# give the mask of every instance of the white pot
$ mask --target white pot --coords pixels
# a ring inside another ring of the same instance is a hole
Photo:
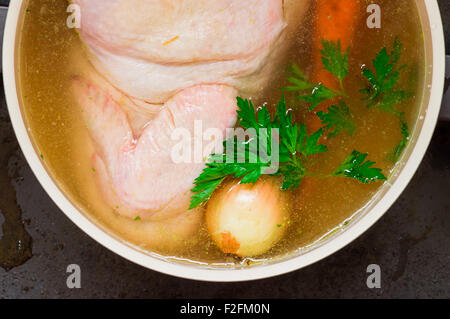
[[[18,96],[18,75],[16,71],[17,59],[16,52],[20,29],[18,25],[25,9],[23,0],[13,0],[9,7],[3,45],[3,73],[6,98],[13,127],[22,150],[31,168],[44,189],[63,212],[81,229],[104,246],[125,258],[147,268],[178,277],[208,281],[239,281],[259,279],[275,276],[299,269],[327,257],[351,242],[373,225],[390,207],[409,183],[420,163],[430,142],[438,117],[443,91],[445,64],[445,52],[443,30],[437,0],[417,0],[423,27],[426,52],[426,88],[415,129],[411,136],[411,141],[402,159],[395,169],[393,175],[377,194],[374,199],[357,218],[342,230],[335,233],[307,250],[264,264],[242,269],[219,269],[203,266],[170,262],[149,254],[121,240],[83,215],[65,196],[48,174],[34,148],[24,123]]]

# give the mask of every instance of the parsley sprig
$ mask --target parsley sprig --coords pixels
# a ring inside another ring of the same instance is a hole
[[[322,61],[324,69],[328,71],[336,77],[340,85],[340,91],[326,86],[322,83],[315,84],[309,81],[307,78],[297,65],[293,64],[290,71],[292,76],[287,79],[290,85],[284,88],[285,91],[294,91],[301,94],[297,98],[310,104],[309,110],[313,111],[317,106],[326,101],[338,97],[347,97],[343,84],[343,80],[347,77],[349,70],[348,62],[350,50],[350,47],[344,52],[342,51],[340,41],[337,42],[322,40],[322,44],[323,48],[320,52],[322,56]]]
[[[297,188],[305,176],[328,177],[332,176],[352,178],[362,183],[368,183],[386,179],[381,169],[374,167],[376,163],[367,159],[369,154],[353,151],[332,174],[320,175],[308,171],[308,157],[326,152],[328,148],[319,141],[326,135],[330,139],[345,131],[351,136],[356,129],[352,113],[345,101],[348,97],[343,83],[349,72],[349,61],[350,47],[343,51],[340,41],[336,42],[323,40],[321,53],[323,68],[335,76],[339,84],[339,89],[330,88],[321,83],[312,83],[296,64],[292,66],[291,75],[288,79],[289,85],[282,90],[296,93],[299,100],[309,103],[309,110],[313,111],[316,107],[326,101],[337,99],[337,105],[332,105],[325,111],[316,112],[323,125],[318,131],[308,134],[306,125],[299,123],[294,123],[291,112],[287,110],[284,96],[279,102],[273,117],[266,106],[256,109],[250,100],[237,98],[239,124],[245,129],[253,129],[254,135],[250,135],[249,139],[260,141],[263,131],[270,142],[275,138],[280,139],[276,145],[279,149],[278,163],[273,163],[271,145],[268,141],[265,151],[261,153],[251,147],[248,139],[241,141],[236,138],[224,142],[224,153],[211,155],[201,175],[195,180],[190,209],[194,208],[206,203],[220,184],[227,178],[240,178],[240,183],[254,183],[275,164],[279,169],[268,174],[281,176],[283,180],[282,189],[287,190]],[[396,38],[391,53],[385,48],[378,52],[372,63],[374,69],[364,68],[362,74],[368,84],[361,92],[367,108],[374,107],[399,117],[402,139],[391,155],[392,160],[397,161],[409,140],[409,129],[404,113],[395,108],[399,103],[409,97],[409,93],[398,88],[400,73],[406,66],[398,66],[401,57],[402,45]],[[277,130],[276,136],[272,136],[271,128]]]
[[[239,140],[235,137],[224,142],[224,154],[211,154],[205,168],[199,177],[194,180],[195,187],[191,190],[194,194],[191,198],[190,210],[207,202],[216,188],[228,177],[241,178],[241,183],[254,183],[261,177],[266,169],[272,164],[268,159],[270,156],[270,148],[263,152],[259,152],[251,148],[251,144],[244,140]],[[255,136],[249,137],[259,141],[261,129],[265,129],[268,135],[268,139],[271,139],[270,130],[275,124],[271,117],[267,107],[262,108],[257,113],[251,100],[243,99],[237,96],[237,104],[238,108],[237,113],[240,125],[245,129],[254,129]],[[232,147],[232,159],[226,157],[230,153],[227,147]],[[264,154],[268,156],[260,156]]]
[[[324,129],[329,131],[328,136],[330,138],[336,137],[339,133],[343,131],[347,131],[349,135],[353,135],[356,128],[353,120],[353,116],[350,110],[345,102],[340,101],[338,106],[334,105],[328,108],[328,112],[321,111],[316,113],[324,125]]]
[[[323,48],[320,52],[322,56],[323,68],[335,76],[340,86],[339,90],[327,87],[322,83],[314,84],[310,82],[297,65],[294,64],[291,68],[291,76],[287,80],[292,85],[283,88],[284,91],[293,92],[297,92],[299,99],[309,104],[309,111],[313,111],[316,107],[326,101],[338,98],[342,99],[348,97],[344,87],[343,82],[349,72],[349,59],[350,47],[343,52],[340,41],[336,42],[322,40],[322,44]],[[328,136],[330,138],[336,137],[340,132],[345,131],[352,135],[356,127],[353,121],[353,117],[350,110],[345,103],[341,101],[338,106],[334,105],[328,108],[328,112],[316,112],[324,125],[323,130],[329,131]]]
[[[399,121],[402,138],[398,145],[388,157],[391,161],[396,162],[400,157],[403,151],[406,147],[410,137],[408,124],[405,118],[405,112],[397,110],[395,106],[412,95],[408,92],[398,88],[401,71],[405,69],[406,65],[398,66],[401,56],[401,52],[403,47],[399,39],[395,38],[391,53],[388,52],[387,48],[384,48],[377,53],[376,57],[372,62],[374,72],[368,68],[364,68],[362,73],[369,85],[359,91],[366,96],[362,99],[366,102],[366,108],[374,107],[398,117]]]
[[[322,54],[322,60],[325,70],[327,70],[331,73],[336,76],[339,81],[341,92],[345,92],[343,84],[343,81],[347,76],[349,72],[348,59],[349,59],[350,47],[348,47],[346,51],[342,53],[341,45],[340,41],[337,42],[322,40],[323,49],[319,52]]]
[[[332,99],[339,95],[336,91],[323,85],[322,83],[318,83],[318,84],[314,86],[311,92],[311,94],[303,95],[305,96],[300,96],[299,99],[304,101],[310,103],[310,105],[309,110],[312,111],[319,105],[324,102],[330,99]]]
[[[194,208],[206,203],[220,184],[227,178],[240,178],[240,184],[255,183],[273,164],[277,164],[279,168],[276,172],[272,172],[267,175],[282,176],[282,189],[287,190],[299,187],[301,181],[309,173],[306,165],[308,158],[313,155],[323,153],[328,151],[327,145],[320,144],[320,140],[325,134],[325,130],[322,128],[315,132],[308,134],[306,125],[294,123],[291,112],[287,110],[286,102],[284,97],[279,101],[274,117],[271,116],[267,106],[261,107],[258,112],[250,100],[237,98],[239,124],[245,129],[253,129],[254,136],[250,135],[249,139],[255,139],[259,141],[263,133],[267,133],[268,143],[265,152],[259,152],[251,147],[249,140],[238,140],[235,136],[232,140],[224,141],[224,154],[212,154],[200,176],[195,179],[190,209]],[[329,176],[341,176],[353,178],[363,182],[381,180],[385,178],[380,169],[377,175],[372,169],[359,162],[353,167],[349,167],[345,162],[340,170]],[[278,163],[273,163],[272,157],[272,139],[278,137],[279,141],[275,144],[279,149]],[[272,136],[271,128],[276,130],[278,136]],[[227,156],[232,146],[232,160]],[[347,170],[354,173],[339,173]],[[374,163],[369,162],[371,167]]]
[[[290,69],[291,77],[287,78],[288,82],[292,85],[283,88],[284,91],[302,91],[312,89],[315,85],[310,82],[301,70],[296,64],[292,64],[291,67],[291,71]]]
[[[309,111],[314,111],[317,106],[327,101],[339,99],[338,105],[333,105],[325,112],[321,111],[316,113],[322,122],[324,130],[328,131],[328,138],[333,138],[345,131],[351,136],[356,129],[351,111],[344,101],[348,96],[344,87],[344,79],[349,75],[349,61],[350,47],[343,51],[340,41],[335,42],[322,40],[322,47],[321,51],[323,68],[334,75],[340,86],[338,90],[327,87],[322,83],[312,84],[296,64],[291,67],[291,76],[287,79],[290,85],[282,89],[289,92],[296,92],[299,99],[309,104]],[[408,92],[398,88],[400,76],[406,65],[398,65],[401,59],[402,47],[400,40],[396,38],[391,52],[386,48],[381,49],[372,61],[373,70],[366,67],[361,72],[368,86],[358,91],[364,95],[363,100],[367,108],[374,107],[398,117],[402,139],[387,158],[396,163],[407,145],[410,137],[409,128],[405,116],[405,112],[398,110],[396,106],[412,95]]]
[[[397,37],[394,42],[392,52],[389,54],[386,47],[377,53],[376,58],[372,61],[374,72],[368,68],[364,68],[362,73],[368,82],[368,86],[360,91],[362,94],[366,95],[364,99],[367,103],[365,106],[369,108],[375,106],[383,110],[395,113],[393,106],[404,99],[408,97],[407,92],[394,88],[399,81],[400,73],[406,66],[404,65],[397,67],[399,61],[401,56],[402,44]]]
[[[344,176],[352,178],[364,183],[374,182],[378,180],[386,180],[386,177],[382,173],[381,169],[372,167],[376,163],[371,161],[366,160],[368,154],[361,153],[357,151],[353,151],[349,157],[345,159],[343,163],[334,171],[333,176]]]

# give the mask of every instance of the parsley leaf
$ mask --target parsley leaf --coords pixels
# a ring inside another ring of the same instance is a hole
[[[239,121],[242,127],[247,128],[245,129],[251,128],[255,128],[259,127],[257,116],[255,112],[255,109],[252,102],[249,100],[245,99],[245,100],[239,97],[237,97],[237,102],[238,108],[237,112]]]
[[[409,130],[408,125],[405,119],[405,113],[396,109],[395,105],[412,96],[409,92],[396,88],[400,77],[400,73],[406,66],[396,67],[401,57],[402,45],[397,37],[394,42],[392,51],[390,55],[385,47],[377,54],[376,58],[372,61],[375,73],[368,69],[363,69],[363,75],[368,81],[370,85],[366,88],[359,91],[367,96],[363,99],[367,101],[366,107],[370,108],[374,106],[383,111],[394,115],[398,117],[400,121],[402,139],[398,145],[388,157],[392,161],[396,162],[407,145],[409,140]]]
[[[376,106],[382,109],[390,109],[393,105],[409,96],[405,91],[398,90],[394,90],[394,86],[399,82],[400,71],[406,66],[403,66],[396,68],[401,56],[402,45],[398,38],[396,38],[390,55],[385,47],[377,53],[376,57],[372,62],[375,72],[367,68],[363,69],[362,73],[369,83],[368,87],[359,91],[367,96],[363,99],[367,101],[366,107]]]
[[[311,83],[296,64],[293,64],[290,72],[292,76],[287,79],[291,85],[281,89],[285,91],[298,92],[302,93],[297,98],[311,104],[309,110],[313,110],[317,106],[323,102],[336,96],[341,94],[325,86],[321,83],[315,84]]]
[[[307,134],[307,130],[305,124],[299,124],[299,142],[297,145],[297,150],[305,157],[316,154],[328,151],[327,146],[322,144],[318,144],[319,140],[323,136],[325,132],[322,128],[315,132],[310,135]]]
[[[190,210],[207,202],[216,188],[228,177],[241,178],[241,183],[255,183],[272,165],[271,152],[272,138],[270,128],[278,129],[279,137],[279,158],[277,159],[280,169],[270,175],[283,175],[284,179],[282,189],[288,189],[298,187],[306,172],[300,156],[304,159],[309,156],[327,151],[327,146],[318,143],[320,139],[326,132],[322,129],[309,135],[304,124],[294,124],[292,114],[287,109],[284,96],[280,99],[273,121],[267,108],[263,107],[257,113],[251,101],[237,98],[239,122],[245,128],[256,128],[256,136],[250,138],[260,141],[263,128],[268,134],[268,149],[262,149],[267,152],[258,152],[252,149],[248,140],[239,141],[236,137],[224,142],[225,149],[223,154],[212,154],[200,176],[194,182],[195,186],[192,191]],[[231,160],[227,158],[230,147],[233,147]]]
[[[269,166],[269,164],[260,162],[256,163],[239,163],[236,161],[232,163],[227,163],[225,160],[225,154],[214,154],[210,156],[209,161],[200,176],[196,178],[194,182],[195,186],[191,191],[194,193],[191,198],[191,204],[189,209],[195,208],[207,202],[210,198],[217,187],[228,177],[242,178],[241,183],[245,184],[248,183],[254,183],[261,177],[264,172],[264,169]]]
[[[333,90],[325,86],[321,83],[320,83],[313,87],[311,94],[300,96],[299,99],[309,103],[312,105],[309,108],[310,111],[314,110],[318,105],[325,101],[333,98],[337,96],[336,92]]]
[[[204,169],[204,171],[195,181],[196,186],[192,190],[192,192],[196,193],[191,196],[190,206],[189,209],[193,209],[206,203],[210,198],[215,190],[225,179],[227,175],[218,173],[215,178],[211,177],[211,180],[207,180],[208,174],[212,175],[211,171],[214,169],[209,166],[207,167],[211,169]]]
[[[280,172],[283,176],[283,180],[282,189],[287,190],[294,189],[299,187],[300,183],[306,174],[306,170],[301,161],[297,159],[285,165],[280,168]]]
[[[343,176],[355,179],[363,183],[374,182],[378,180],[385,180],[387,179],[382,173],[381,169],[372,167],[375,163],[368,160],[366,161],[368,154],[364,154],[354,150],[351,155],[347,157],[341,165],[333,172],[332,176]]]
[[[224,142],[225,149],[223,154],[212,154],[201,174],[194,181],[193,193],[189,210],[206,203],[215,191],[226,178],[240,178],[242,183],[254,183],[265,173],[272,175],[281,175],[283,179],[282,189],[287,190],[299,187],[300,183],[308,172],[303,162],[310,156],[328,151],[327,146],[319,143],[320,139],[326,134],[324,127],[308,135],[306,125],[293,123],[292,113],[287,110],[284,95],[279,102],[274,118],[270,116],[268,109],[264,107],[257,111],[251,101],[237,98],[239,122],[244,128],[255,129],[256,136],[249,138],[260,140],[262,131],[272,128],[278,129],[280,141],[278,145],[279,149],[279,156],[278,160],[279,168],[277,172],[268,172],[272,164],[270,145],[266,154],[253,149],[249,140],[239,140],[235,137]],[[355,151],[331,176],[345,176],[354,178],[364,183],[371,182],[382,179],[386,179],[379,169],[371,167],[375,162],[365,161],[367,155]],[[340,108],[335,107],[329,109],[328,115],[335,113],[335,108],[341,112],[346,111],[345,104],[340,103]],[[343,127],[338,121],[334,121],[335,131]],[[272,136],[268,133],[268,144],[272,145]],[[228,159],[230,147],[232,158]]]
[[[274,121],[272,124],[273,127],[279,129],[279,133],[281,140],[280,147],[280,155],[288,156],[289,159],[291,156],[295,155],[297,146],[298,138],[298,125],[293,123],[292,114],[287,110],[286,103],[284,95],[278,105],[277,110]],[[287,159],[283,161],[288,161]]]
[[[300,183],[305,176],[307,171],[303,163],[303,160],[312,155],[328,151],[327,145],[318,144],[319,140],[324,134],[323,128],[309,135],[308,136],[306,127],[304,124],[294,125],[293,128],[289,147],[290,153],[290,160],[280,167],[280,174],[283,175],[283,182],[282,189],[287,190],[299,187]],[[297,155],[303,156],[301,158]]]
[[[308,79],[307,78],[296,64],[292,64],[290,72],[292,76],[287,79],[290,83],[291,85],[284,88],[281,90],[288,91],[302,91],[314,88],[314,84],[310,83]]]
[[[322,41],[323,48],[320,52],[322,56],[322,60],[325,70],[327,70],[337,77],[340,85],[340,90],[336,90],[323,85],[323,83],[312,84],[307,78],[296,64],[292,64],[291,72],[292,76],[287,80],[291,85],[284,88],[283,90],[288,91],[302,92],[303,95],[298,96],[299,99],[311,104],[309,108],[310,111],[314,110],[318,105],[337,96],[346,97],[346,94],[343,85],[343,81],[347,76],[349,72],[348,59],[349,59],[350,47],[344,52],[342,52],[340,40],[336,42],[323,40]]]
[[[202,173],[194,181],[195,186],[191,191],[194,193],[191,198],[190,210],[206,203],[210,198],[217,187],[228,177],[241,178],[241,183],[255,183],[272,164],[265,155],[270,156],[270,151],[271,142],[270,129],[275,123],[272,122],[270,114],[266,107],[261,108],[258,113],[255,109],[251,101],[238,97],[237,102],[238,108],[237,112],[240,124],[244,129],[255,129],[256,136],[250,138],[260,141],[260,130],[266,129],[269,148],[266,152],[261,152],[251,149],[251,144],[246,140],[239,140],[235,137],[224,142],[225,149],[223,154],[212,154],[209,159]],[[227,155],[229,153],[227,148],[232,148],[232,158],[228,160]],[[280,103],[285,110],[284,97]]]
[[[388,160],[389,160],[395,163],[396,162],[398,161],[403,151],[406,147],[408,143],[410,138],[409,127],[403,115],[400,119],[400,123],[401,129],[402,138],[398,145],[396,147],[390,155],[389,153]]]
[[[340,41],[337,42],[322,40],[323,49],[319,52],[322,54],[322,60],[325,70],[327,70],[337,77],[343,91],[343,86],[342,82],[344,78],[348,75],[349,71],[348,60],[349,59],[350,47],[343,53],[341,49],[341,45]]]
[[[325,130],[331,130],[327,137],[331,138],[336,137],[339,133],[343,131],[347,131],[349,135],[353,135],[356,128],[353,120],[353,116],[345,102],[340,101],[339,106],[333,105],[328,108],[328,112],[322,112],[324,111],[317,112],[317,115],[325,126],[324,127]]]
[[[280,174],[284,177],[282,188],[284,190],[298,187],[301,181],[306,174],[306,170],[299,155],[303,156],[305,158],[311,155],[328,151],[327,146],[318,143],[320,138],[324,135],[324,131],[321,129],[309,135],[307,133],[307,127],[303,124],[294,124],[293,122],[291,113],[287,112],[284,96],[277,107],[276,121],[279,125],[281,142],[280,157],[280,163],[285,163],[280,168]]]
[[[395,105],[406,99],[410,97],[410,95],[408,92],[399,90],[391,90],[385,94],[382,100],[378,103],[377,107],[381,110],[395,115],[401,117],[403,113],[395,109],[394,106]]]
[[[200,176],[195,180],[190,209],[197,207],[207,202],[215,190],[227,177],[241,178],[241,183],[255,183],[271,166],[272,129],[278,129],[279,139],[279,170],[270,175],[281,175],[283,179],[282,189],[290,189],[298,187],[303,178],[309,173],[303,162],[310,156],[328,151],[327,146],[319,143],[320,139],[328,132],[328,137],[332,138],[346,130],[351,136],[355,130],[353,117],[346,103],[341,100],[338,105],[333,105],[326,111],[316,112],[324,127],[309,135],[305,125],[293,123],[292,113],[287,110],[284,95],[279,103],[273,120],[267,107],[256,110],[251,100],[237,98],[239,124],[245,129],[254,129],[255,135],[241,142],[236,137],[225,142],[224,154],[212,154]],[[368,80],[368,87],[359,91],[364,94],[367,108],[375,106],[400,118],[403,139],[393,152],[392,157],[398,160],[409,139],[409,129],[404,117],[404,113],[395,109],[396,104],[409,97],[407,92],[396,88],[402,68],[397,66],[401,56],[402,45],[396,38],[391,54],[384,47],[372,62],[375,71],[365,68],[362,75]],[[311,83],[296,64],[292,65],[291,76],[287,79],[290,85],[284,88],[283,91],[300,92],[297,98],[310,104],[309,111],[313,110],[320,104],[335,97],[348,98],[343,87],[343,81],[349,74],[349,48],[342,52],[341,43],[323,40],[321,53],[323,66],[339,80],[341,90],[329,88],[321,83],[315,84]],[[379,168],[372,167],[376,163],[365,159],[369,155],[354,151],[330,176],[343,176],[355,179],[363,183],[367,183],[386,179]],[[265,131],[268,142],[263,150],[268,157],[266,158],[250,146],[250,140],[259,140]],[[232,157],[231,161],[227,158],[231,152]]]

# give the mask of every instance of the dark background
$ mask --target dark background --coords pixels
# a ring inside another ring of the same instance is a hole
[[[416,175],[403,194],[385,216],[360,238],[330,257],[304,269],[274,278],[252,282],[223,284],[219,283],[207,283],[178,279],[145,269],[123,259],[98,244],[79,229],[58,209],[41,187],[25,161],[18,146],[10,124],[2,91],[0,95],[0,224],[4,224],[6,216],[16,216],[14,237],[20,234],[22,242],[17,260],[3,261],[3,267],[13,267],[8,271],[0,268],[0,298],[127,298],[131,297],[144,298],[341,298],[450,298],[450,123],[441,122],[438,126],[427,154]],[[69,290],[66,285],[66,267],[70,264],[79,264],[82,270],[82,289]],[[382,271],[382,288],[370,290],[366,285],[366,267],[371,263],[380,264]],[[440,0],[444,24],[449,31],[450,4],[449,0]],[[6,235],[3,228],[0,232],[0,240],[5,240]],[[30,238],[27,233],[32,237],[32,254],[28,249]],[[450,40],[447,32],[447,52],[449,52]],[[12,266],[25,260],[24,265]],[[0,0],[0,4],[10,2]]]

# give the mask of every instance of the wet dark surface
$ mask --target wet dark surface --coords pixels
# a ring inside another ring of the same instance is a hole
[[[127,261],[99,245],[80,230],[58,209],[44,191],[32,173],[19,149],[10,124],[2,91],[0,98],[0,224],[4,227],[0,232],[0,298],[158,298],[219,298],[223,297],[246,298],[380,298],[402,298],[406,297],[433,298],[450,298],[450,123],[439,123],[427,154],[416,175],[400,198],[378,223],[354,242],[332,256],[307,268],[279,277],[252,282],[227,284],[207,283],[178,279],[148,270]],[[382,289],[368,289],[366,283],[367,276],[366,269],[369,264],[379,264],[382,272]],[[80,264],[82,289],[68,289],[66,267],[71,264]],[[448,0],[440,1],[444,8],[443,18],[448,24],[450,4]],[[32,257],[30,249],[32,237]]]
[[[17,148],[17,141],[11,128],[8,122],[9,120],[8,114],[4,110],[4,103],[3,108],[0,114],[0,136],[1,140],[0,165],[1,168],[0,173],[0,209],[1,217],[0,222],[1,226],[0,241],[0,267],[8,270],[25,262],[32,256],[31,248],[32,240],[25,228],[22,218],[22,211],[16,200],[16,194],[14,186],[15,182],[22,182],[18,169],[21,154]]]

